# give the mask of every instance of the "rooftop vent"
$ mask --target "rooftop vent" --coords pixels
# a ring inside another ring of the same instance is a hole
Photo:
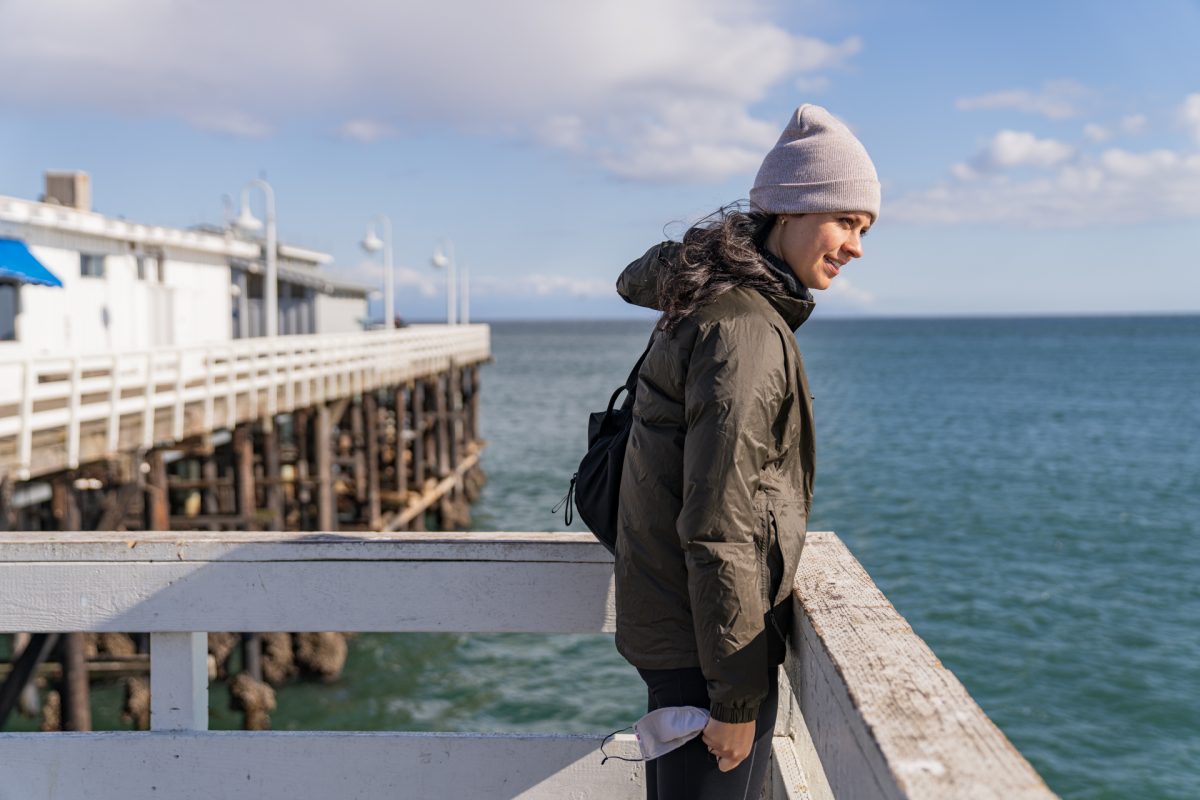
[[[79,171],[46,171],[44,175],[45,183],[45,192],[42,198],[42,202],[57,204],[83,211],[91,211],[91,192],[89,175],[85,172]]]

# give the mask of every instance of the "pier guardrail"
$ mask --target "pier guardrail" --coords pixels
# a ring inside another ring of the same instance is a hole
[[[206,631],[390,631],[600,633],[613,631],[612,558],[590,536],[570,533],[487,533],[338,535],[326,533],[0,532],[0,632],[143,631],[151,634],[151,732],[0,733],[0,788],[21,787],[21,797],[86,798],[253,796],[290,799],[338,797],[598,798],[628,800],[642,797],[642,766],[614,760],[600,766],[599,736],[576,735],[299,732],[208,732]],[[1043,800],[1055,795],[886,599],[833,533],[810,533],[793,594],[797,611],[791,651],[784,671],[768,798],[854,798]],[[614,744],[618,755],[635,755],[633,737],[621,736]]]
[[[490,335],[488,325],[417,325],[398,330],[256,338],[193,346],[58,356],[0,355],[0,477],[10,473],[17,480],[68,468],[128,450],[147,449],[258,418],[344,397],[386,384],[397,384],[444,369],[450,364],[466,365],[490,358]]]

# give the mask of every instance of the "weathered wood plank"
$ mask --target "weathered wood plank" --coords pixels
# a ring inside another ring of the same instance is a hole
[[[600,563],[477,561],[357,561],[179,562],[0,563],[0,632],[105,631],[295,631],[299,630],[485,632],[606,632],[613,631],[612,565]]]
[[[302,800],[402,798],[519,798],[523,800],[642,800],[644,765],[612,759],[601,766],[600,736],[281,732],[139,733],[93,733],[89,734],[0,734],[0,787],[22,787],[21,797],[170,798],[174,800],[210,800],[215,797],[253,797],[262,800]],[[638,751],[632,736],[619,736],[605,750],[628,758]]]
[[[832,789],[836,797],[924,800],[1011,800],[1055,797],[1044,782],[874,584],[869,575],[834,534],[810,532],[796,579],[797,614],[794,649],[799,657],[789,661],[789,677],[798,694],[802,713]]]
[[[612,565],[612,556],[588,533],[495,532],[383,533],[276,532],[166,531],[110,532],[100,531],[56,531],[52,532],[0,532],[0,563],[53,562],[165,561],[169,562],[349,560],[388,561],[502,561],[590,563]]]

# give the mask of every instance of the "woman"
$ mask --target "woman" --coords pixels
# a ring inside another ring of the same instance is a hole
[[[627,301],[663,311],[654,340],[639,371],[634,420],[622,470],[616,566],[617,648],[648,684],[649,708],[690,705],[709,709],[711,717],[700,738],[647,764],[647,795],[651,800],[757,798],[765,778],[777,704],[776,675],[792,625],[790,591],[804,540],[813,486],[814,446],[811,399],[794,332],[813,310],[811,290],[825,290],[848,261],[862,255],[862,237],[878,215],[881,189],[871,160],[856,137],[824,108],[802,105],[762,164],[750,194],[750,212],[726,209],[685,233],[682,242],[657,245],[623,271],[617,289]]]

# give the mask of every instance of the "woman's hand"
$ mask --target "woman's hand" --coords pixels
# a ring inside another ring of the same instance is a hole
[[[707,745],[709,752],[718,758],[718,767],[721,772],[727,772],[737,767],[751,752],[754,742],[756,723],[752,721],[743,723],[726,723],[711,718],[702,732],[702,740]]]

